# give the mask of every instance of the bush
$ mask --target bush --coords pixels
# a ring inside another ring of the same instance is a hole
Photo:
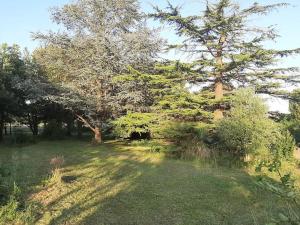
[[[126,115],[122,117],[121,117],[113,122],[114,126],[114,131],[116,135],[122,138],[141,139],[149,139],[152,135],[151,128],[153,125],[158,123],[158,121],[155,114],[149,113],[130,113]]]
[[[5,205],[7,202],[8,201],[10,192],[9,189],[8,185],[3,181],[3,177],[0,177],[0,206]]]
[[[282,131],[277,133],[273,143],[272,142],[270,148],[272,155],[277,155],[277,156],[286,160],[289,160],[293,158],[293,154],[296,146],[295,140],[289,131],[285,130]]]
[[[175,142],[179,143],[181,140],[192,137],[195,137],[202,140],[202,141],[209,142],[210,137],[211,139],[210,131],[212,128],[212,126],[207,124],[202,123],[190,122],[167,121],[166,121],[162,122],[161,122],[159,127],[157,127],[156,135],[161,138],[168,139]]]
[[[196,131],[194,125],[195,124],[190,123],[180,122],[176,122],[166,121],[165,124],[162,124],[160,129],[159,135],[164,138],[177,142],[186,137],[196,133]]]
[[[244,158],[247,154],[255,154],[259,152],[268,149],[269,145],[273,143],[274,135],[278,130],[278,126],[267,116],[267,109],[263,101],[258,97],[257,97],[252,89],[243,89],[236,92],[232,101],[232,107],[227,117],[220,121],[217,127],[217,132],[219,140],[219,147],[235,154],[236,156]]]
[[[13,134],[8,140],[10,144],[21,144],[19,145],[28,144],[34,144],[36,141],[35,137],[32,135],[25,132],[21,129],[16,129]]]
[[[12,172],[13,168],[5,165],[2,165],[0,168],[0,205],[6,205],[9,200],[9,199],[13,197],[14,199],[19,200],[20,196],[20,191],[18,187],[14,182],[14,178]]]
[[[56,156],[50,160],[50,164],[52,168],[51,172],[51,176],[49,181],[53,183],[58,183],[58,185],[61,181],[62,175],[62,173],[61,169],[65,161],[63,156]]]
[[[299,99],[300,95],[300,89],[295,89],[291,94],[292,100],[291,98],[289,106],[290,114],[291,115],[286,116],[282,122],[281,122],[291,133],[294,137],[297,143],[300,143],[300,105],[297,99]]]
[[[52,120],[50,120],[45,126],[42,134],[43,136],[52,140],[59,140],[64,138],[66,133],[66,131],[63,127],[63,125],[62,123],[57,121],[54,119]]]
[[[150,148],[149,151],[153,153],[161,153],[166,152],[168,151],[167,147],[159,143],[155,142],[151,142],[150,144]]]
[[[270,172],[274,172],[278,174],[282,183],[286,184],[290,182],[292,180],[290,179],[286,179],[291,177],[289,173],[283,176],[282,173],[282,166],[284,162],[289,162],[289,165],[291,161],[292,161],[295,148],[295,143],[294,139],[291,134],[287,131],[281,131],[276,134],[275,138],[269,147],[269,151],[267,151],[258,158],[257,161],[256,171],[261,172],[263,168],[265,168]]]
[[[11,196],[10,200],[4,205],[0,207],[0,223],[1,225],[14,224],[34,224],[34,222],[36,217],[35,208],[33,204],[25,205],[16,199],[12,196]]]
[[[292,119],[286,119],[282,121],[281,122],[281,123],[293,136],[296,142],[296,143],[300,143],[300,122],[298,120]]]
[[[15,182],[13,182],[12,175],[9,167],[0,166],[0,224],[34,224],[35,215],[32,204],[28,205],[23,201],[21,189],[17,186]]]
[[[214,155],[212,154],[214,153],[202,140],[195,136],[191,136],[186,139],[184,139],[180,141],[176,152],[174,152],[178,158],[186,160],[191,160],[195,159],[202,160],[207,160],[211,159]]]

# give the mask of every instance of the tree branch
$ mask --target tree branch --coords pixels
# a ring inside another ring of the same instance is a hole
[[[86,125],[94,132],[95,132],[95,128],[92,127],[88,121],[81,116],[77,114],[75,114],[78,120],[82,122]]]

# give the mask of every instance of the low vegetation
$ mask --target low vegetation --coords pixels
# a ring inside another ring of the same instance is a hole
[[[2,164],[4,160],[8,165],[14,165],[17,177],[16,182],[24,190],[23,194],[28,199],[29,205],[38,203],[39,207],[27,209],[33,211],[30,219],[36,224],[145,224],[245,224],[267,224],[280,219],[279,215],[285,215],[288,209],[297,212],[296,205],[277,194],[268,190],[266,186],[262,186],[261,178],[267,179],[273,185],[279,185],[275,180],[271,181],[266,177],[258,178],[256,174],[246,169],[235,169],[197,161],[169,159],[164,153],[153,153],[149,151],[151,144],[144,143],[108,142],[100,146],[92,146],[87,142],[73,141],[41,142],[35,145],[20,148],[10,147],[1,148],[0,154]],[[60,167],[60,177],[74,177],[70,182],[53,182],[53,168]],[[2,224],[11,224],[11,217],[1,217]],[[28,215],[28,211],[20,207],[17,211],[19,215]],[[299,170],[296,183],[300,183]]]

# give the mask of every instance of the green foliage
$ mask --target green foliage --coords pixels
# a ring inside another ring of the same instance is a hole
[[[280,184],[276,184],[265,179],[261,179],[259,183],[261,186],[279,195],[287,201],[288,208],[287,206],[284,212],[280,213],[276,218],[272,218],[272,224],[279,225],[283,224],[287,224],[300,225],[300,220],[299,213],[297,212],[300,208],[298,201],[300,196],[298,190],[295,185],[295,179],[293,176],[292,172],[288,172],[284,171],[283,166],[283,162],[288,162],[292,164],[293,157],[293,153],[295,149],[295,141],[292,135],[287,131],[280,131],[276,136],[270,146],[270,150],[269,154],[263,155],[259,161],[258,159],[258,164],[256,167],[256,172],[261,172],[265,167],[269,172],[278,174]],[[286,172],[284,175],[282,171]],[[291,207],[292,204],[294,207]]]
[[[208,132],[211,127],[210,125],[202,123],[192,122],[184,122],[167,120],[165,121],[161,121],[159,127],[157,127],[157,133],[156,131],[157,136],[173,141],[177,143],[184,139],[192,136],[204,140],[208,139]]]
[[[296,120],[290,117],[287,117],[289,118],[285,118],[282,122],[281,120],[281,123],[283,126],[284,127],[292,134],[297,144],[298,143],[300,142],[300,125],[299,121]]]
[[[299,143],[300,141],[300,106],[299,102],[300,98],[300,89],[296,89],[290,94],[289,109],[291,114],[285,118],[286,119],[282,121],[282,123],[291,133],[294,137],[297,143]]]
[[[293,152],[294,154],[296,143],[295,145],[295,140],[288,130],[284,130],[279,133],[276,133],[275,139],[273,142],[270,147],[271,153],[274,156],[286,159],[287,160],[289,160],[293,158]]]
[[[182,63],[176,62],[167,62],[163,64],[156,64],[154,69],[150,70],[148,73],[135,70],[130,67],[129,72],[115,77],[114,82],[118,85],[120,90],[117,96],[120,105],[121,105],[125,112],[150,112],[162,114],[172,120],[183,121],[189,121],[210,120],[212,117],[211,113],[207,110],[211,101],[212,96],[202,93],[197,93],[191,92],[187,82],[189,78]]]
[[[6,177],[9,175],[10,171],[6,168],[2,166],[0,168],[0,205],[2,205],[6,203],[9,197],[9,187],[6,180]]]
[[[165,149],[163,146],[155,143],[152,143],[150,147],[150,150],[149,151],[153,153],[160,153],[164,151]]]
[[[216,156],[214,150],[210,148],[206,145],[202,139],[195,135],[194,137],[193,135],[186,138],[180,140],[178,145],[175,152],[174,150],[172,154],[178,158],[186,160],[195,160],[193,159],[201,160],[209,162]]]
[[[156,115],[151,113],[128,113],[128,114],[114,121],[113,122],[113,123],[115,127],[114,132],[115,130],[116,135],[122,138],[129,138],[133,137],[134,134],[136,134],[140,137],[146,136],[147,137],[151,137],[152,133],[151,127],[158,123],[158,121]]]
[[[126,100],[139,97],[139,93],[133,91],[134,97],[128,93],[136,88],[133,81],[130,86],[120,85],[116,85],[114,78],[119,75],[127,71],[129,66],[136,68],[143,68],[152,64],[163,42],[158,37],[154,30],[149,29],[144,22],[144,16],[139,9],[139,2],[136,0],[119,0],[101,1],[79,0],[72,3],[68,3],[61,7],[55,8],[51,13],[54,22],[61,25],[66,28],[63,35],[59,32],[48,32],[47,34],[37,33],[33,36],[45,43],[45,47],[39,50],[36,55],[38,60],[45,69],[48,74],[64,91],[57,97],[59,102],[76,112],[81,120],[93,130],[100,127],[110,119],[115,118],[115,115],[124,114],[124,109],[120,103],[121,100],[125,101],[124,105],[128,106]],[[122,99],[117,94],[121,92]],[[139,99],[138,103],[144,101]],[[82,24],[82,19],[86,21]],[[139,87],[143,84],[139,82]]]
[[[248,154],[254,154],[267,149],[272,141],[274,134],[278,129],[277,125],[267,117],[267,108],[261,99],[255,95],[253,89],[241,89],[235,93],[232,102],[232,108],[229,113],[228,117],[218,123],[217,132],[220,142],[220,147],[235,154],[237,156],[245,157]]]
[[[27,144],[32,144],[36,143],[36,139],[30,132],[30,134],[21,129],[16,129],[11,137],[9,137],[9,143],[12,144],[22,145]]]
[[[285,161],[292,162],[293,158],[293,154],[295,149],[295,141],[291,134],[287,131],[282,131],[278,133],[277,132],[275,137],[269,147],[269,151],[265,154],[260,156],[257,161],[258,163],[256,167],[256,171],[261,172],[264,167],[270,172],[276,173],[279,177],[282,184],[286,187],[290,188],[294,188],[294,181],[292,177],[291,172],[284,174],[282,174],[282,166]]]
[[[18,224],[33,224],[35,219],[34,206],[33,204],[27,205],[24,201],[22,192],[20,188],[16,183],[12,181],[12,172],[10,167],[5,166],[1,166],[0,169],[0,225],[13,224],[11,223]]]
[[[291,114],[291,118],[299,122],[300,122],[300,106],[299,102],[300,98],[300,89],[297,89],[293,91],[290,95],[291,100],[290,101],[289,109]]]
[[[144,140],[135,140],[130,142],[130,145],[136,147],[141,147],[141,146],[146,148],[146,150],[152,153],[168,153],[170,150],[170,148],[173,147],[163,141],[157,140],[148,140],[142,139]]]
[[[46,124],[44,128],[43,133],[42,135],[47,138],[54,140],[57,140],[65,138],[66,131],[65,130],[63,127],[62,123],[54,119],[52,119]]]
[[[278,215],[271,218],[270,219],[270,223],[266,224],[267,225],[300,225],[300,215],[299,217],[300,206],[297,202],[297,198],[300,198],[298,197],[295,189],[290,187],[289,185],[287,186],[285,185],[291,180],[290,175],[291,174],[287,174],[284,178],[287,183],[277,184],[276,183],[264,178],[265,177],[259,177],[259,180],[257,184],[261,187],[269,191],[278,195],[286,201],[286,205],[283,209]]]
[[[33,225],[35,221],[36,217],[36,212],[35,205],[31,204],[29,205],[25,205],[19,201],[12,195],[8,202],[3,206],[0,206],[0,225],[15,224]]]
[[[234,90],[237,84],[256,86],[257,90],[262,93],[276,93],[280,96],[281,92],[276,90],[280,85],[279,80],[294,83],[287,74],[298,69],[292,68],[275,68],[279,57],[300,53],[300,48],[289,50],[284,50],[268,49],[264,48],[264,41],[275,41],[278,35],[272,26],[260,28],[250,25],[248,22],[258,15],[266,15],[272,11],[289,4],[282,4],[261,5],[256,2],[245,8],[241,7],[240,3],[232,0],[221,0],[217,1],[204,1],[202,13],[195,15],[184,15],[180,6],[175,6],[169,2],[166,9],[162,9],[156,6],[150,16],[155,19],[165,24],[171,25],[182,41],[180,44],[168,46],[171,49],[177,49],[197,59],[190,63],[192,65],[184,68],[190,75],[188,80],[205,87],[205,90],[211,91],[215,98],[215,105],[212,107],[218,112],[215,117],[222,117],[222,111],[226,106],[226,98],[223,100],[223,95],[228,91]],[[211,107],[212,101],[207,99]]]

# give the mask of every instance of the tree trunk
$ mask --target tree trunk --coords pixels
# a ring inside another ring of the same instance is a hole
[[[94,128],[94,140],[95,144],[99,144],[102,143],[102,136],[101,129],[99,127],[95,127],[97,128]]]
[[[12,126],[10,122],[9,125],[9,134],[12,135]]]
[[[37,116],[32,114],[28,114],[28,119],[29,127],[31,131],[34,136],[37,136],[39,132],[38,127],[38,122],[39,124]]]
[[[82,127],[83,123],[81,121],[77,120],[77,136],[78,138],[82,138]]]
[[[33,126],[32,132],[34,136],[37,136],[39,132],[38,127],[38,123],[34,123]]]
[[[223,35],[221,35],[218,48],[216,60],[217,68],[218,71],[216,75],[215,86],[215,99],[218,100],[222,100],[223,96],[223,84],[222,80],[223,74],[222,69],[223,71],[223,57],[222,59],[223,53],[223,44],[225,43],[226,39],[227,38]],[[223,118],[223,113],[222,109],[219,104],[217,109],[215,109],[214,116],[214,120],[219,120]]]
[[[4,135],[8,135],[7,128],[7,124],[5,122],[4,124]]]
[[[223,97],[223,84],[221,80],[217,79],[215,85],[215,99],[217,100],[221,100]],[[214,118],[215,120],[219,120],[223,118],[223,112],[221,108],[219,108],[215,110],[214,114]]]
[[[67,123],[67,134],[66,132],[67,136],[72,136],[72,130],[74,123],[74,121],[72,120],[68,120]]]
[[[3,119],[4,116],[2,112],[0,115],[0,141],[4,140],[3,139],[3,135],[4,123],[4,117]]]
[[[93,142],[96,144],[98,144],[102,143],[102,138],[101,123],[100,121],[97,123],[98,125],[94,127],[85,119],[81,116],[80,115],[76,115],[79,121],[80,121],[89,127],[94,133],[94,138]]]

